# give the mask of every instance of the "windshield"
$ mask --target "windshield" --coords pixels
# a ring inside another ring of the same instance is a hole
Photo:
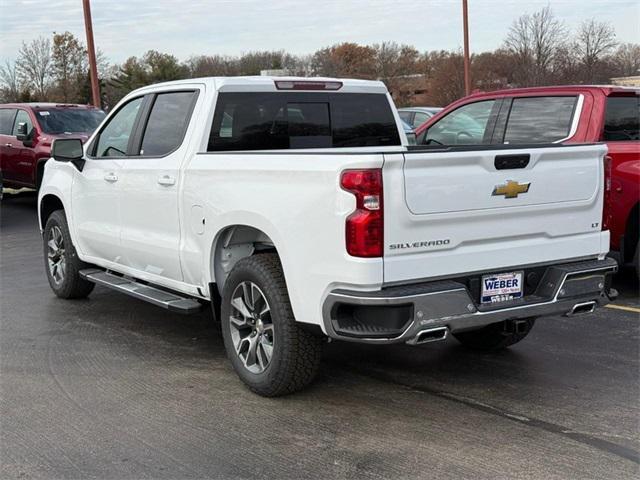
[[[92,133],[98,126],[105,117],[105,113],[101,110],[93,109],[52,108],[51,108],[47,109],[37,110],[37,115],[39,123],[43,131],[50,134],[75,133]]]

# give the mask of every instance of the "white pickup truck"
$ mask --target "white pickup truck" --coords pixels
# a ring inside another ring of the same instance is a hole
[[[97,283],[177,312],[194,313],[210,302],[221,327],[228,356],[238,375],[253,391],[266,396],[284,395],[306,386],[315,375],[326,338],[357,342],[418,344],[445,339],[449,332],[465,346],[487,350],[503,348],[524,339],[538,316],[584,314],[611,300],[610,276],[617,266],[608,258],[609,233],[601,229],[605,145],[463,146],[408,146],[399,117],[385,86],[381,82],[337,79],[240,77],[195,79],[149,86],[130,93],[114,108],[84,147],[74,139],[56,140],[38,198],[47,277],[54,293],[63,298],[86,297]]]

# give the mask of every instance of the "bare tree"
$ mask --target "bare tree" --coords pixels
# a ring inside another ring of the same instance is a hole
[[[6,60],[4,65],[0,66],[0,94],[3,102],[15,102],[19,100],[20,96],[20,84],[17,65],[16,62],[13,62]]]
[[[24,41],[18,54],[17,65],[19,78],[31,87],[36,98],[40,100],[46,100],[52,81],[52,64],[51,41],[43,37],[39,37],[27,44]]]
[[[551,8],[547,6],[531,15],[526,14],[518,18],[512,25],[505,41],[505,46],[516,58],[519,71],[517,82],[523,84],[541,85],[547,83],[552,74],[552,67],[555,56],[566,40],[567,35],[566,26],[554,16]]]
[[[620,45],[613,55],[613,60],[617,68],[618,74],[621,76],[633,76],[640,75],[640,44],[626,43],[621,45]]]
[[[576,40],[576,50],[579,55],[584,68],[585,76],[583,80],[589,83],[603,80],[596,77],[596,70],[599,63],[605,55],[612,51],[617,44],[615,40],[615,29],[609,24],[592,19],[582,23],[578,32]]]

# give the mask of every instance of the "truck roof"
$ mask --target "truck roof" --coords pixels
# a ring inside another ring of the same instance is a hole
[[[82,104],[63,103],[49,102],[24,102],[22,103],[12,103],[0,104],[0,107],[10,107],[12,108],[25,107],[33,109],[50,108],[66,108],[89,109],[96,109],[96,107],[92,105]]]
[[[221,91],[245,91],[249,92],[264,91],[277,91],[275,82],[298,82],[302,83],[306,82],[319,83],[325,82],[329,83],[334,82],[338,82],[342,84],[341,88],[337,90],[325,90],[340,93],[340,92],[357,93],[387,93],[387,89],[383,82],[372,80],[349,79],[322,77],[267,76],[239,76],[235,77],[207,77],[193,78],[160,83],[144,87],[140,90],[159,87],[176,86],[188,84],[201,83]]]
[[[615,85],[560,85],[556,86],[550,86],[530,87],[507,89],[492,91],[474,93],[464,98],[465,99],[489,96],[508,96],[519,95],[529,93],[563,93],[575,91],[599,91],[607,95],[614,93],[640,92],[640,88],[636,87],[619,86]]]

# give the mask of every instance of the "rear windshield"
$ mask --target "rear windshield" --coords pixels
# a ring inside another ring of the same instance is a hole
[[[209,151],[296,149],[400,145],[400,139],[394,116],[385,94],[313,93],[291,92],[245,93],[219,93],[208,147]]]
[[[105,117],[105,113],[101,110],[93,109],[52,108],[51,108],[46,109],[40,109],[35,112],[39,123],[43,131],[50,134],[75,133],[92,133],[99,125]]]
[[[640,96],[621,96],[619,97],[608,97],[606,104],[606,112],[604,130],[604,140],[611,141],[640,140]]]

